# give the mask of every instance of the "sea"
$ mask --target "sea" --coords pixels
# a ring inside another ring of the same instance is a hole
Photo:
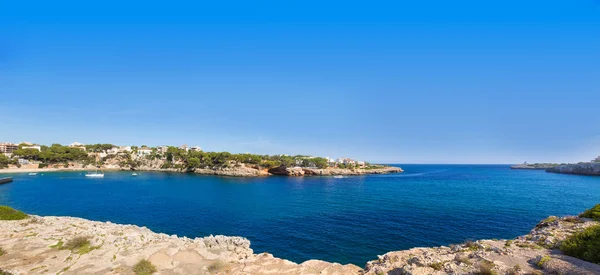
[[[239,178],[163,172],[139,172],[137,177],[132,176],[132,172],[106,172],[104,178],[86,178],[83,172],[45,172],[32,176],[26,174],[13,174],[14,182],[0,186],[0,205],[7,205],[31,214],[49,216],[71,216],[100,221],[143,226],[157,232],[193,238],[214,235],[242,236],[250,240],[255,253],[267,252],[298,263],[311,259],[317,259],[345,264],[350,263],[363,267],[367,261],[373,260],[387,252],[412,248],[448,245],[476,239],[513,238],[527,233],[541,220],[551,215],[576,215],[600,202],[600,177],[554,174],[539,170],[511,170],[508,165],[433,165],[399,164],[406,172],[398,174],[351,176],[342,178],[326,177],[294,177],[276,176],[253,178]]]

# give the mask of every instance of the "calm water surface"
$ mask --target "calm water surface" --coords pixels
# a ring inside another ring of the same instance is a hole
[[[600,177],[593,177],[553,174],[537,171],[512,170],[503,165],[399,165],[407,171],[402,174],[361,176],[338,179],[331,177],[292,178],[288,177],[238,178],[203,176],[175,173],[143,172],[137,177],[132,177],[130,172],[107,172],[104,179],[86,179],[80,172],[56,173],[45,173],[32,176],[25,174],[14,175],[14,183],[0,185],[0,203],[37,215],[73,216],[96,220],[145,226],[157,232],[192,237],[199,237],[211,234],[243,236],[251,240],[254,252],[266,252],[297,262],[314,259],[356,264],[360,266],[386,252],[420,246],[435,246],[461,242],[467,239],[494,238],[512,238],[526,233],[540,220],[550,215],[569,215],[576,214],[600,202]]]

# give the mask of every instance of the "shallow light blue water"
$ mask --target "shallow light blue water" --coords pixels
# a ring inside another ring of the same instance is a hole
[[[540,220],[550,215],[569,215],[576,214],[600,202],[600,177],[552,174],[541,171],[512,170],[506,165],[399,165],[407,171],[402,174],[362,176],[337,179],[330,177],[316,177],[296,178],[274,176],[266,178],[236,178],[194,175],[177,173],[141,172],[138,177],[132,177],[130,172],[107,172],[104,179],[86,179],[80,172],[56,173],[45,173],[32,176],[25,174],[14,175],[14,183],[0,185],[0,203],[37,215],[73,216],[96,220],[145,226],[157,232],[193,237],[215,234],[243,236],[251,240],[255,252],[269,252],[276,256],[298,262],[314,259],[356,264],[360,266],[386,252],[420,246],[446,245],[471,239],[490,238],[512,238],[526,233]]]

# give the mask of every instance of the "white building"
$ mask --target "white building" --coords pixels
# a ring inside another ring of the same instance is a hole
[[[113,148],[106,150],[106,154],[117,154],[119,152],[119,148],[117,147],[113,147]]]
[[[188,144],[185,144],[179,147],[178,148],[182,150],[185,150],[186,152],[190,150],[190,148],[186,145]]]
[[[143,147],[144,148],[139,148],[137,151],[137,155],[140,156],[146,156],[151,154],[152,153],[152,149],[151,148]]]
[[[190,148],[192,151],[196,151],[198,152],[202,151],[202,148],[198,146],[193,146]]]
[[[338,158],[336,162],[342,164],[356,164],[356,161],[349,158]]]
[[[79,142],[74,142],[70,144],[69,147],[74,148],[82,149],[82,150],[86,151],[86,149],[85,145]]]
[[[118,150],[118,152],[130,152],[132,151],[131,146],[120,146]]]
[[[23,146],[22,149],[35,149],[41,152],[41,146],[37,145],[33,146]]]
[[[165,154],[167,152],[168,148],[168,146],[158,146],[157,149],[158,152],[162,154]]]

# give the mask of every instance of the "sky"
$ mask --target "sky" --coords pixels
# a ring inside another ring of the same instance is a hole
[[[0,141],[15,142],[28,141],[43,144],[80,142],[126,145],[199,145],[206,151],[249,152],[263,154],[301,154],[351,158],[384,163],[477,163],[576,162],[589,160],[600,154],[600,0],[540,1],[433,1],[187,1],[0,1]]]

